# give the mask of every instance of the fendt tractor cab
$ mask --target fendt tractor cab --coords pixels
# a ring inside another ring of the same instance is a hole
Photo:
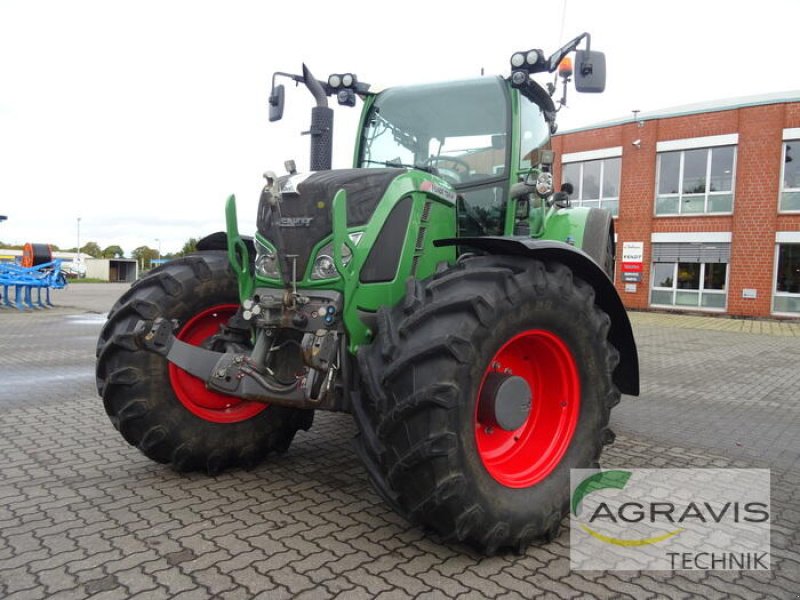
[[[548,58],[539,49],[512,54],[510,76],[391,88],[376,94],[349,72],[318,81],[304,65],[302,75],[275,73],[270,101],[270,120],[281,119],[286,95],[279,76],[305,86],[316,99],[311,125],[311,173],[298,174],[290,160],[286,175],[265,174],[254,239],[238,235],[234,198],[226,204],[227,230],[204,238],[193,255],[164,264],[133,285],[113,307],[98,343],[97,386],[113,425],[148,457],[181,470],[219,471],[259,463],[269,451],[286,451],[298,429],[309,430],[315,410],[348,411],[358,426],[355,448],[378,493],[402,515],[439,533],[442,539],[463,541],[488,554],[507,547],[523,550],[533,538],[554,538],[568,506],[570,468],[596,468],[603,446],[614,439],[607,422],[622,393],[638,395],[638,358],[629,320],[612,282],[614,258],[613,220],[605,209],[570,207],[569,186],[554,192],[549,139],[573,74],[577,91],[600,92],[604,88],[605,60],[583,33]],[[346,106],[364,103],[352,169],[331,170],[333,116],[329,96]],[[531,76],[558,72],[562,75],[564,94],[558,105],[551,99],[557,85],[540,86]],[[575,71],[566,60],[575,52]]]

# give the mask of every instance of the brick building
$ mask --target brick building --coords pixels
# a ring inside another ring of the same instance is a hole
[[[574,184],[573,205],[609,207],[616,215],[617,251],[616,285],[628,308],[688,310],[756,317],[800,317],[800,92],[730,100],[650,113],[622,121],[610,122],[559,134],[552,139],[556,156],[555,175],[558,180]]]

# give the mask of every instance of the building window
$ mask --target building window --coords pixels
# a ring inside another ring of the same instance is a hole
[[[711,263],[671,262],[669,263],[653,263],[653,279],[651,291],[651,305],[685,308],[718,309],[724,311],[726,304],[727,263]]]
[[[800,140],[791,140],[785,142],[783,146],[783,169],[782,186],[779,210],[784,212],[789,211],[800,211]]]
[[[654,242],[652,246],[652,277],[650,295],[650,305],[692,309],[724,310],[726,306],[728,265],[730,260],[730,241],[723,241],[724,234],[716,234],[720,239],[714,240],[714,234],[706,232],[694,234],[660,234],[662,238],[669,237],[672,241]],[[696,239],[702,235],[706,241]]]
[[[773,300],[773,312],[778,313],[800,315],[800,244],[778,244],[777,249],[777,265],[775,289]]]
[[[596,207],[608,209],[614,216],[618,216],[620,171],[621,159],[617,157],[603,159],[564,163],[562,170],[562,182],[571,184],[574,188],[572,199],[573,206]]]
[[[735,158],[735,146],[719,146],[710,148],[701,148],[663,152],[658,153],[657,182],[657,192],[655,210],[656,216],[675,215],[731,213],[733,209],[733,189]]]

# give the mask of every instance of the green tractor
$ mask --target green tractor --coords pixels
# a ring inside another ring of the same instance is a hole
[[[570,469],[597,467],[602,448],[613,440],[608,417],[622,394],[639,394],[638,356],[628,317],[612,282],[615,250],[612,218],[606,210],[570,206],[569,185],[554,192],[549,138],[556,128],[555,82],[541,87],[531,75],[561,71],[565,96],[573,71],[564,59],[575,52],[575,89],[594,93],[604,89],[605,60],[583,33],[548,58],[538,49],[512,55],[510,75],[372,91],[352,73],[335,74],[319,82],[304,65],[302,75],[275,73],[269,102],[271,121],[282,117],[285,94],[277,76],[304,85],[315,97],[311,126],[311,174],[298,174],[289,160],[286,175],[265,174],[254,238],[239,236],[233,196],[226,205],[227,230],[202,239],[196,254],[164,264],[135,283],[112,308],[97,345],[97,387],[111,421],[125,439],[150,458],[181,471],[219,471],[258,464],[270,451],[286,452],[298,429],[309,430],[316,409],[351,412],[358,429],[354,447],[379,495],[405,517],[437,532],[441,539],[467,543],[488,554],[508,547],[521,551],[535,538],[553,539],[568,506]],[[333,111],[327,104],[332,95],[345,107],[364,102],[352,169],[331,170]]]

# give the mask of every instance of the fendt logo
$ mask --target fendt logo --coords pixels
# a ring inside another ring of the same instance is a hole
[[[571,497],[571,558],[574,569],[717,569],[736,570],[769,569],[769,472],[761,470],[713,469],[633,469],[601,471],[573,470],[573,491]]]
[[[280,227],[293,228],[310,227],[314,219],[313,217],[282,217],[278,220],[278,224]]]

